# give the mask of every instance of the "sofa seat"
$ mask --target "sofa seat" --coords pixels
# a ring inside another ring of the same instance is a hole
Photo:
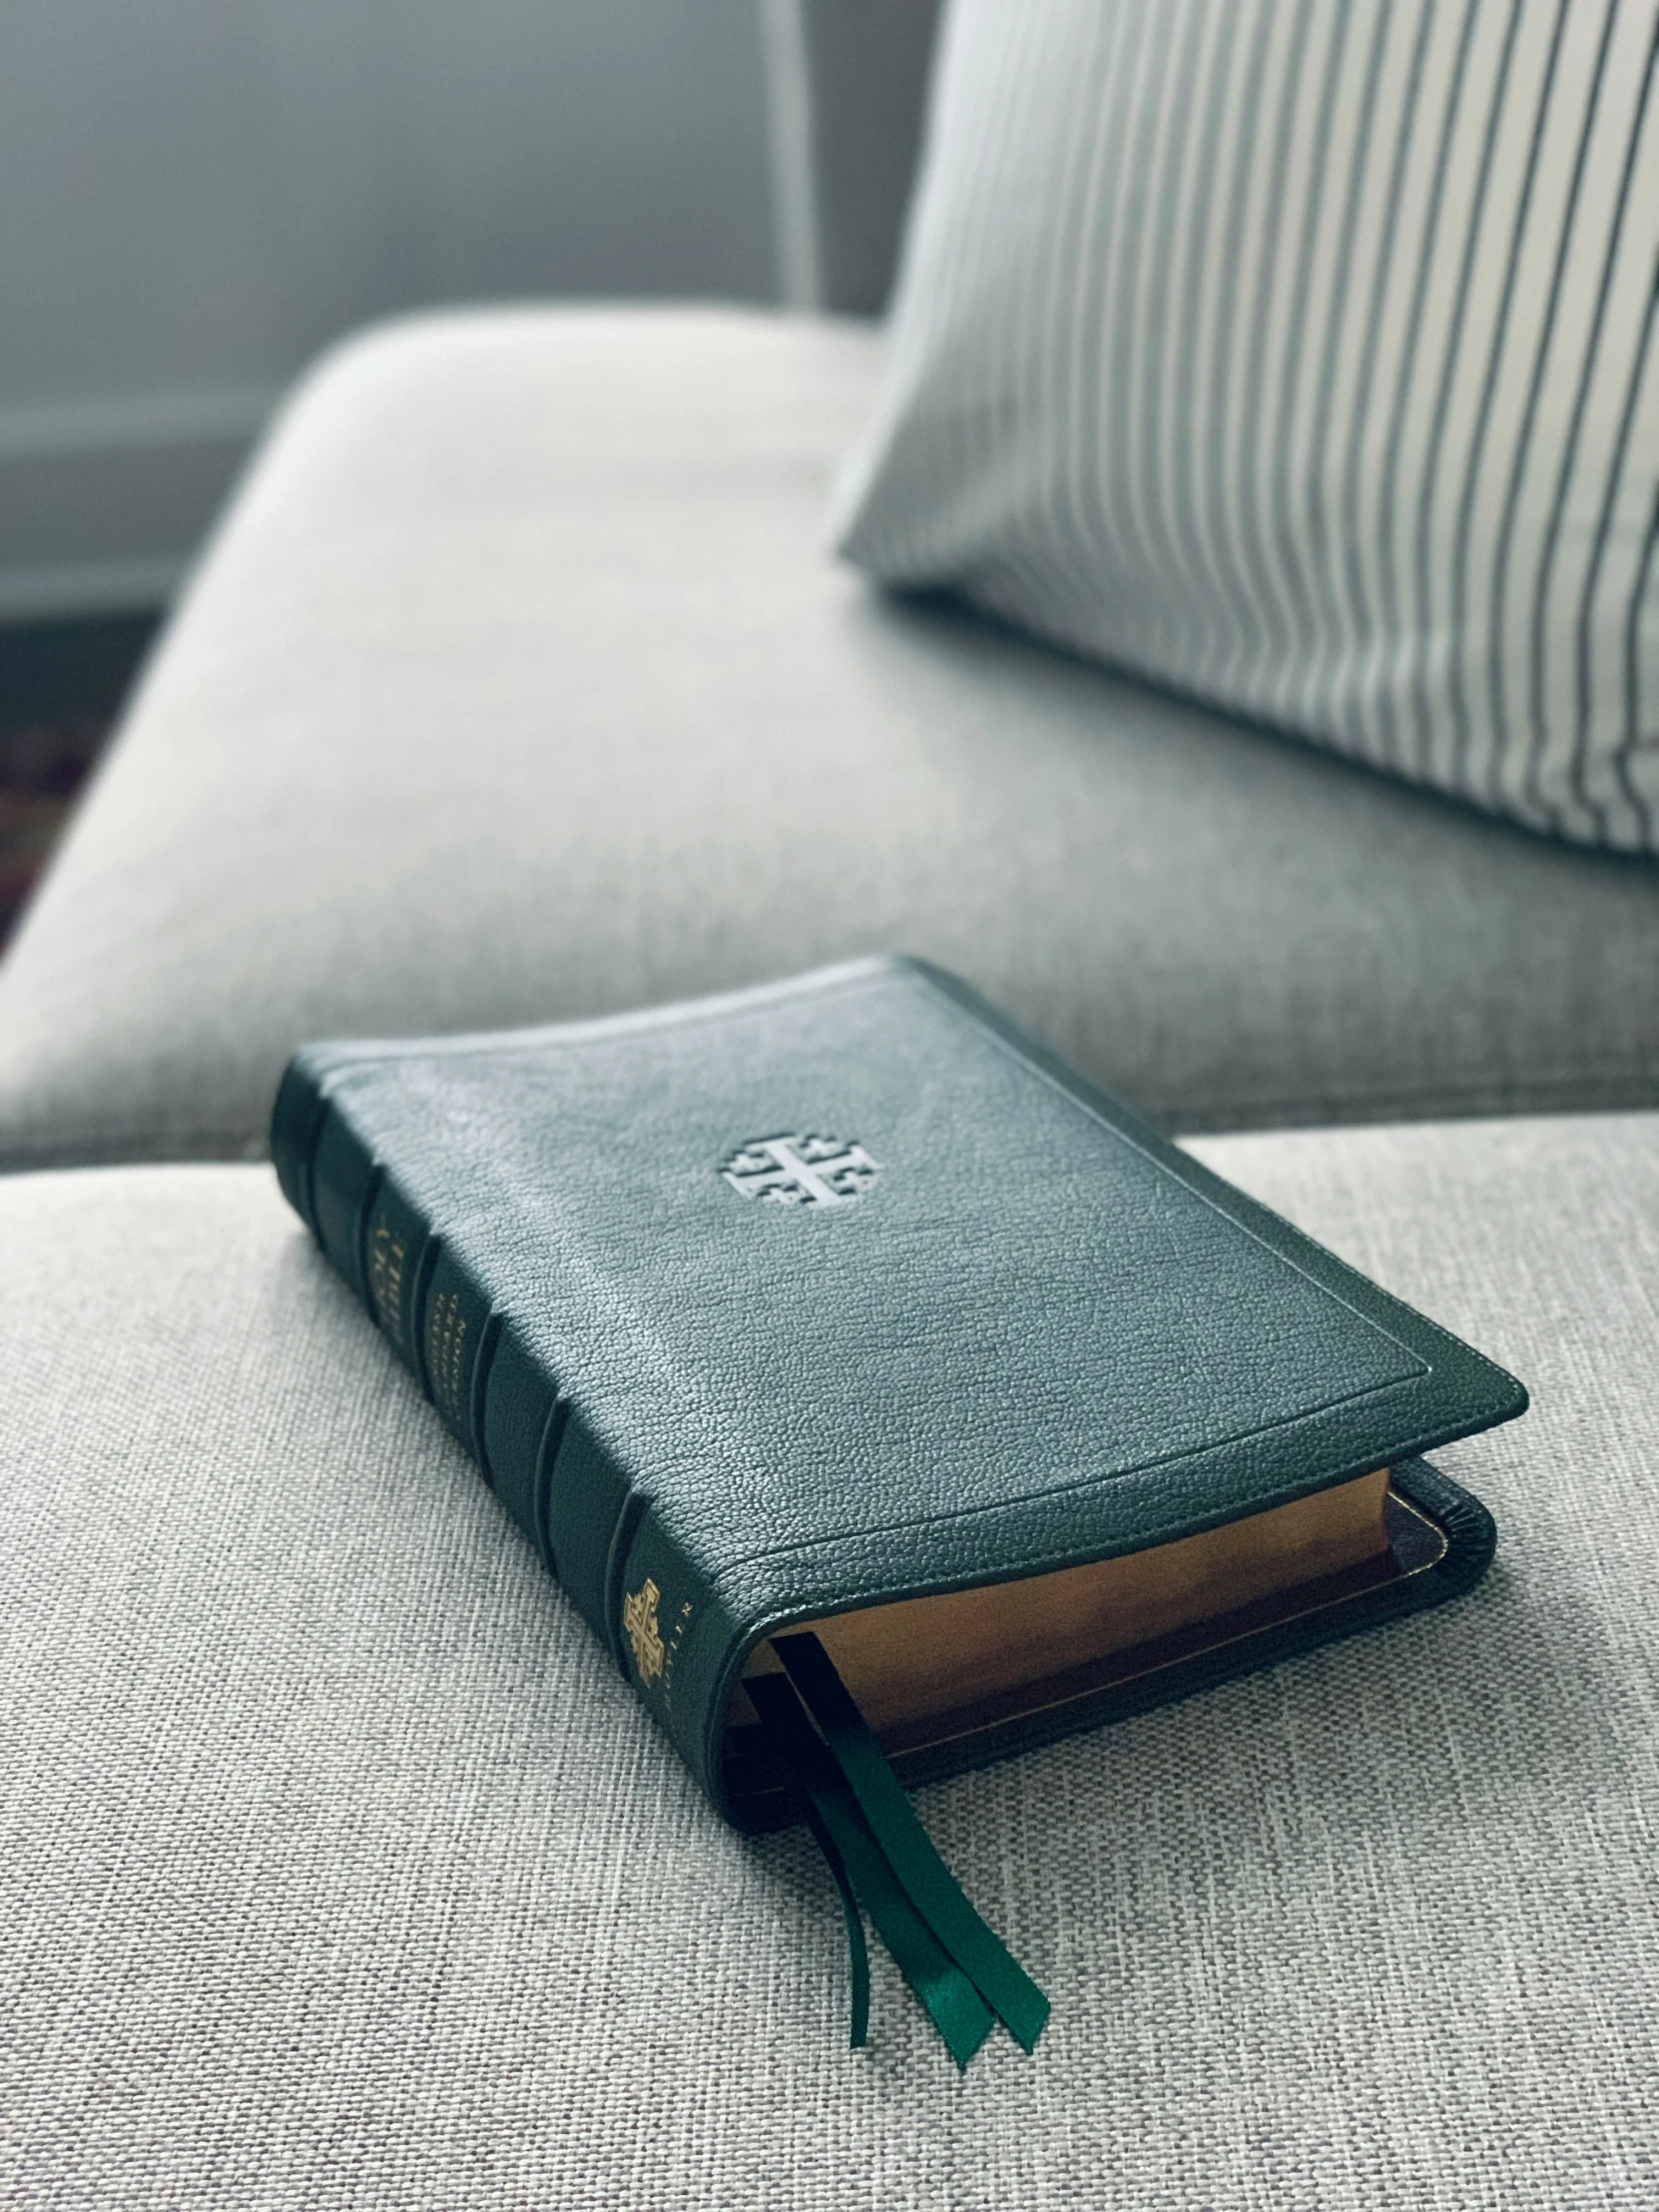
[[[257,1152],[282,1059],[303,1037],[496,1025],[582,1015],[745,982],[861,950],[908,949],[954,967],[1083,1070],[1169,1126],[1190,1129],[1659,1104],[1659,866],[1575,852],[1031,646],[945,608],[885,600],[831,560],[825,541],[830,473],[872,414],[881,359],[869,329],[759,312],[626,307],[459,313],[385,328],[326,359],[286,410],[188,595],[114,754],[0,975],[0,1162],[11,1166]]]
[[[847,2052],[839,1912],[821,1864],[799,1835],[746,1843],[722,1826],[257,1166],[132,1167],[12,1178],[0,1185],[0,1432],[6,1439],[0,1599],[7,1709],[0,1807],[0,2196],[8,2205],[335,2207],[905,2208],[1342,2208],[1652,2207],[1659,2157],[1655,1727],[1659,1505],[1652,1455],[1659,1360],[1659,1115],[1239,1136],[1200,1143],[1201,1156],[1519,1372],[1536,1397],[1526,1419],[1437,1454],[1498,1516],[1498,1562],[1470,1598],[1178,1706],[917,1794],[941,1849],[1055,2000],[1051,2030],[1031,2061],[999,2037],[960,2081],[880,1955],[871,2049]]]

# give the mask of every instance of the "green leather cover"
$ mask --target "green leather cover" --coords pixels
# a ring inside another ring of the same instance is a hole
[[[957,981],[914,961],[877,959],[660,1011],[509,1034],[307,1047],[288,1068],[276,1108],[273,1149],[284,1189],[722,1811],[733,1811],[722,1747],[728,1696],[758,1640],[845,1608],[1032,1574],[1136,1550],[1257,1512],[1387,1463],[1449,1533],[1446,1562],[1318,1621],[1270,1627],[1172,1675],[956,1749],[955,1764],[998,1755],[1466,1586],[1491,1550],[1484,1512],[1414,1456],[1525,1409],[1517,1382],[1202,1167],[1022,1038]]]

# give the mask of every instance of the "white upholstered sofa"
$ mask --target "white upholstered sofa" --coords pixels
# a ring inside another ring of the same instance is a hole
[[[0,976],[4,1750],[0,1763],[0,2200],[26,2206],[1096,2207],[1650,2206],[1659,2199],[1654,2102],[1659,1510],[1659,867],[1568,849],[1021,642],[946,606],[881,600],[825,550],[828,477],[870,413],[881,341],[867,324],[715,308],[544,308],[438,315],[355,338],[302,383],[234,504]],[[303,1037],[505,1024],[631,1006],[882,947],[940,960],[1235,1179],[1520,1374],[1535,1397],[1526,1420],[1442,1454],[1499,1519],[1498,1564],[1471,1598],[1168,1711],[921,1793],[921,1811],[952,1865],[1055,1999],[1036,2057],[993,2045],[960,2080],[878,1963],[873,2047],[846,2051],[836,1901],[799,1836],[747,1843],[721,1827],[284,1206],[261,1154],[282,1059]]]

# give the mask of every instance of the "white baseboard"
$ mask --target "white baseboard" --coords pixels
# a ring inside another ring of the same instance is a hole
[[[165,610],[175,598],[190,565],[188,558],[157,558],[28,569],[0,570],[0,622],[40,621],[80,616]]]
[[[18,620],[163,606],[171,599],[277,396],[270,391],[224,390],[0,410],[0,619]]]

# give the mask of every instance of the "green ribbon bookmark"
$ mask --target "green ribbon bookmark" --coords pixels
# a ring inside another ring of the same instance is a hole
[[[838,1885],[847,1922],[852,1985],[852,2046],[861,2045],[867,2034],[868,1972],[859,1902],[959,2067],[963,2069],[991,2031],[995,2015],[913,1907],[858,1810],[852,1793],[788,1681],[781,1675],[751,1677],[745,1685],[790,1781],[817,1817],[809,1822]]]
[[[810,1788],[800,1794],[801,1811],[834,1881],[840,1901],[848,1947],[850,2004],[849,2048],[859,2048],[867,2045],[870,1990],[868,1955],[859,1904],[844,1859],[831,1830],[818,1806]]]
[[[1049,2015],[1049,2001],[970,1904],[935,1849],[824,1647],[811,1632],[774,1637],[772,1645],[851,1793],[883,1861],[930,1932],[1024,2050],[1031,2052]]]

